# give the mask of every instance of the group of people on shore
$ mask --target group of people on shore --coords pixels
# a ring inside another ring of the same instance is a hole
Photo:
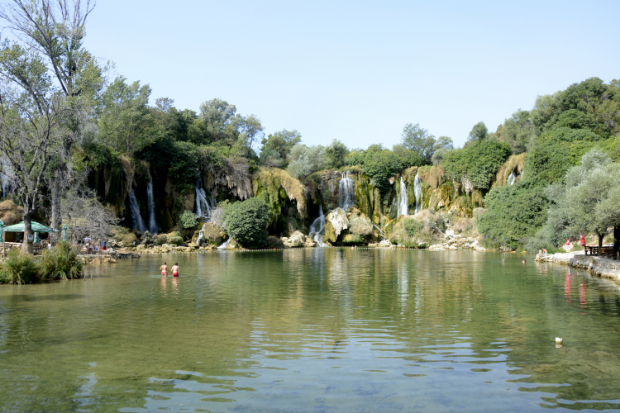
[[[172,267],[171,270],[173,278],[174,277],[179,277],[179,266],[177,261]],[[163,277],[167,277],[168,273],[168,267],[166,262],[165,261],[161,267],[160,266],[161,273]]]
[[[84,244],[82,250],[83,251],[89,254],[105,251],[107,250],[107,241],[99,239],[96,241],[94,241],[88,236],[84,238]]]

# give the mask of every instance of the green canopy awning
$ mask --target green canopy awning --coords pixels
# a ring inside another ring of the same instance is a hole
[[[33,232],[58,232],[58,230],[51,228],[34,221],[32,221],[31,226]],[[25,232],[25,225],[23,221],[20,223],[2,228],[3,232]]]

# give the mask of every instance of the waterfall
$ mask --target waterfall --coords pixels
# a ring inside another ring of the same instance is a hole
[[[349,176],[349,172],[342,172],[342,178],[339,183],[339,207],[345,211],[349,208],[352,208],[355,204],[355,191],[354,184],[353,180]]]
[[[423,209],[423,194],[421,184],[419,177],[419,173],[415,175],[414,184],[414,191],[416,202],[415,215]]]
[[[516,174],[515,176],[514,172],[511,172],[511,173],[507,179],[507,181],[508,185],[512,185],[514,184],[516,179]]]
[[[377,228],[381,235],[382,239],[383,242],[385,240],[385,236],[383,231],[382,231],[380,227],[375,224],[373,224],[375,228],[376,227]]]
[[[202,240],[204,240],[204,233],[203,229],[201,229],[198,234],[198,235],[196,243],[199,245],[200,245]]]
[[[208,221],[210,220],[211,216],[212,209],[214,209],[213,201],[207,197],[207,195],[202,185],[201,178],[197,179],[195,184],[196,198],[196,214],[200,217],[204,218]]]
[[[12,168],[7,158],[4,157],[0,158],[1,173],[0,171],[1,194],[4,199],[7,196],[11,188],[11,180],[10,176],[12,173]]]
[[[218,247],[217,248],[218,250],[222,250],[227,248],[230,243],[232,239],[233,238],[230,238],[227,240]]]
[[[151,176],[149,172],[149,182],[147,186],[148,213],[148,229],[151,234],[158,234],[158,227],[155,216],[155,203],[153,193],[153,181]]]
[[[397,216],[404,215],[406,216],[409,215],[408,204],[408,197],[406,185],[404,180],[401,176],[400,183],[400,191],[398,199],[398,209]]]
[[[323,242],[324,231],[326,220],[323,212],[322,205],[320,205],[319,217],[314,220],[310,227],[308,236],[312,238],[318,245],[322,247],[326,245]]]
[[[133,229],[137,230],[143,233],[147,230],[143,220],[141,216],[139,205],[133,189],[129,194],[129,203],[132,221]]]

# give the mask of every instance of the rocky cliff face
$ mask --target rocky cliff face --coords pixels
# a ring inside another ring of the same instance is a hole
[[[272,219],[268,228],[269,233],[281,237],[290,237],[297,231],[307,235],[311,223],[319,216],[321,208],[326,216],[325,241],[335,244],[378,242],[384,237],[389,239],[405,203],[410,216],[417,210],[429,210],[433,213],[449,214],[454,222],[460,218],[472,218],[474,209],[483,207],[485,192],[474,189],[465,176],[459,181],[448,181],[441,166],[410,167],[390,179],[391,187],[383,194],[358,166],[343,171],[324,170],[301,180],[293,178],[284,170],[276,168],[259,168],[250,176],[247,161],[214,170],[196,171],[197,181],[215,201],[247,199],[252,196],[260,197],[271,207]],[[148,216],[146,187],[152,182],[157,221],[163,233],[174,230],[182,211],[196,209],[196,192],[179,193],[164,171],[153,168],[145,162],[134,163],[121,157],[116,163],[96,169],[91,176],[91,184],[96,189],[99,199],[113,207],[117,214],[124,219],[123,225],[131,227],[128,194],[134,190],[143,217]],[[512,184],[520,179],[524,172],[524,154],[510,157],[497,173],[491,188]]]

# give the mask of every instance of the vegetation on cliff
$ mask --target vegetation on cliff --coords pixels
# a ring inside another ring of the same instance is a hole
[[[241,205],[269,211],[251,224],[232,217],[233,226],[217,217],[242,245],[260,242],[258,229],[279,236],[308,231],[311,221],[342,206],[343,191],[348,191],[364,220],[363,231],[350,232],[352,243],[370,237],[366,221],[384,228],[395,228],[400,214],[432,208],[434,213],[469,219],[476,208],[486,208],[477,225],[488,246],[516,249],[525,244],[548,219],[547,210],[567,202],[577,206],[582,199],[558,195],[570,169],[579,165],[584,154],[597,147],[614,162],[620,158],[620,82],[592,78],[569,86],[566,90],[538,98],[532,110],[518,110],[492,133],[482,121],[474,125],[463,148],[455,148],[450,137],[436,137],[418,124],[408,123],[402,129],[401,142],[390,149],[378,143],[365,149],[348,148],[337,139],[327,146],[307,144],[297,130],[282,130],[265,136],[263,124],[255,114],[239,114],[235,105],[219,98],[206,99],[197,110],[176,108],[172,98],[152,99],[150,86],[120,76],[108,83],[103,75],[105,66],[98,63],[83,47],[85,21],[92,9],[82,10],[73,22],[62,20],[62,31],[30,20],[16,7],[13,16],[0,16],[12,26],[20,26],[44,53],[31,54],[29,42],[4,43],[0,50],[0,77],[13,85],[0,90],[4,103],[0,115],[0,144],[14,169],[1,162],[4,174],[12,179],[13,197],[26,221],[36,216],[58,228],[61,218],[80,228],[108,228],[116,224],[115,214],[124,226],[143,230],[142,217],[157,221],[150,230],[194,235],[207,211],[224,211],[216,205],[229,205],[225,213],[235,217]],[[70,83],[58,70],[57,52],[61,62],[72,62]],[[75,39],[74,50],[58,51],[51,46]],[[34,1],[33,14],[44,18],[49,11]],[[590,224],[579,227],[594,232],[614,221],[609,218],[595,231]],[[28,102],[28,113],[18,111],[20,102]],[[558,237],[547,237],[545,241],[557,245]],[[344,237],[329,235],[336,242],[344,242]],[[251,231],[245,239],[238,227]],[[402,225],[402,234],[412,238]],[[26,151],[37,146],[41,151]]]

